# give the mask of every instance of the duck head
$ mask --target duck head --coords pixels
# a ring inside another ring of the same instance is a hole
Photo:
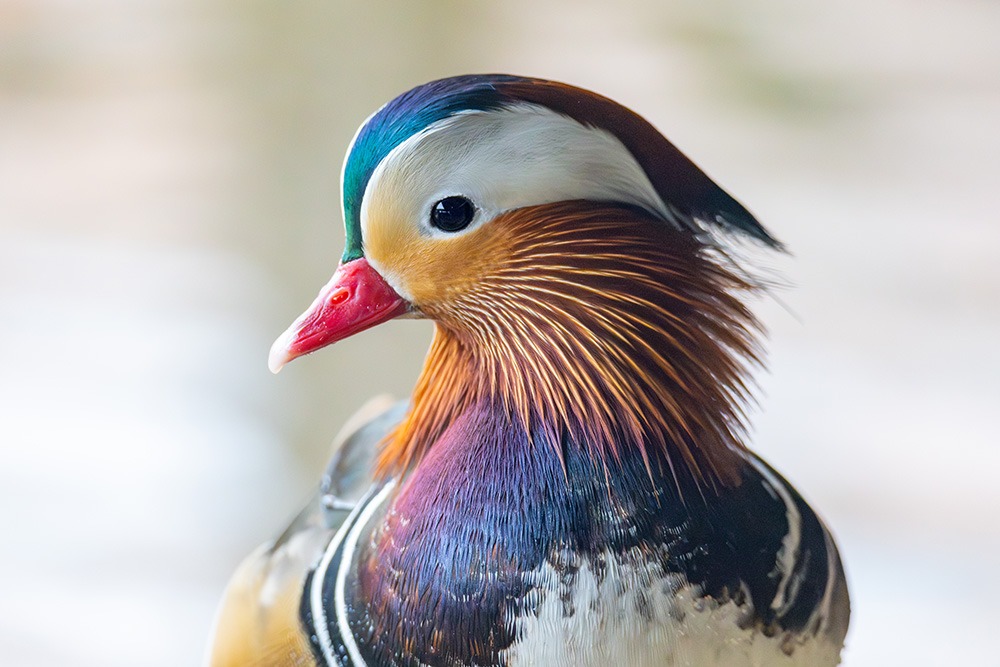
[[[756,360],[753,319],[738,296],[755,285],[727,262],[723,237],[739,235],[778,249],[779,244],[742,205],[722,190],[643,118],[605,97],[564,84],[504,75],[452,77],[417,87],[386,104],[363,124],[349,148],[342,175],[346,246],[340,266],[309,309],[274,343],[269,362],[274,373],[290,360],[398,316],[433,318],[437,333],[409,415],[382,454],[383,471],[398,471],[413,465],[460,413],[478,401],[490,401],[530,431],[546,431],[554,442],[572,441],[611,458],[631,442],[647,457],[650,448],[679,456],[699,477],[726,482],[725,450],[738,446],[746,392],[745,364]]]

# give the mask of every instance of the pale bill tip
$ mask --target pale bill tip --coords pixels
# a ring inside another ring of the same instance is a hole
[[[277,374],[292,358],[289,347],[290,329],[277,338],[271,347],[268,358],[268,368],[273,374]]]

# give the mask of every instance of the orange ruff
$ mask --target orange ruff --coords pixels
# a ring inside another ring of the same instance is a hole
[[[748,365],[759,364],[758,324],[739,297],[759,288],[717,252],[683,231],[634,209],[586,202],[565,202],[521,209],[501,216],[468,235],[478,261],[466,262],[439,299],[420,299],[420,310],[438,325],[408,416],[385,443],[378,465],[380,475],[400,474],[415,465],[459,414],[481,399],[497,401],[530,431],[539,429],[560,448],[563,434],[604,461],[618,457],[620,446],[637,446],[649,466],[649,447],[661,449],[676,476],[676,466],[685,464],[699,481],[712,485],[737,485],[739,460],[732,450],[743,447]],[[432,285],[421,285],[421,292],[432,293]]]

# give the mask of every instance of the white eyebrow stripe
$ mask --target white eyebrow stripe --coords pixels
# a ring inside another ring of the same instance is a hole
[[[602,128],[587,125],[540,105],[519,103],[496,110],[462,112],[432,124],[395,147],[374,169],[361,204],[362,236],[366,231],[371,202],[380,197],[406,197],[406,214],[413,217],[411,224],[422,223],[423,214],[438,199],[458,193],[468,197],[483,211],[481,225],[503,212],[524,207],[571,200],[614,202],[637,206],[676,224],[678,220],[660,196],[636,158],[614,134]]]

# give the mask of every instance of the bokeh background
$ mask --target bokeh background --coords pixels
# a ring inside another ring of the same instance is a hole
[[[334,268],[342,246],[338,181],[343,152],[359,122],[391,96],[431,78],[472,71],[505,71],[560,79],[600,91],[640,111],[760,217],[795,253],[772,261],[792,285],[757,308],[770,330],[770,374],[764,376],[753,446],[787,475],[824,514],[840,539],[853,591],[855,610],[845,665],[997,665],[1000,529],[1000,308],[1000,4],[986,0],[809,0],[471,3],[218,0],[0,0],[0,560],[0,663],[14,667],[198,665],[222,586],[243,554],[278,531],[315,487],[332,436],[346,417],[376,392],[409,393],[431,332],[426,322],[393,322],[270,375],[265,363],[269,343],[307,305]]]

